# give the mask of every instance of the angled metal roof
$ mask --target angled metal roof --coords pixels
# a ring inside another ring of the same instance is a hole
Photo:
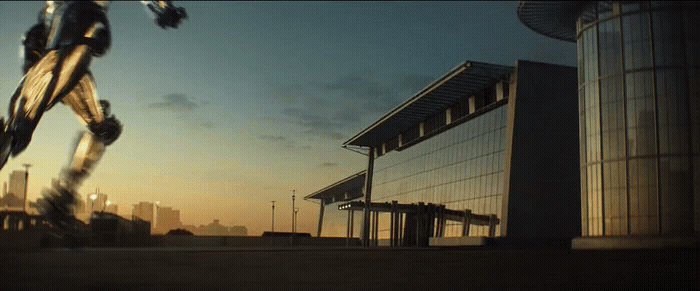
[[[518,17],[523,24],[536,32],[546,36],[575,43],[577,34],[576,27],[576,22],[578,18],[589,5],[595,4],[595,1],[521,1],[518,7],[517,13]]]
[[[365,184],[366,169],[360,172],[335,183],[315,192],[304,197],[304,199],[320,199],[325,204],[342,201],[349,201],[363,196],[364,182]]]
[[[507,79],[508,74],[513,71],[514,67],[476,62],[466,61],[400,105],[344,143],[344,145],[365,146],[376,147],[384,141],[397,135],[433,115],[448,108],[457,102],[459,98],[472,95],[503,79]]]

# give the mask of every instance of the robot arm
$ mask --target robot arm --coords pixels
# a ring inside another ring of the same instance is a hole
[[[188,18],[184,8],[174,6],[171,1],[141,1],[150,11],[154,13],[155,19],[156,24],[164,29],[167,27],[177,28],[182,19]]]

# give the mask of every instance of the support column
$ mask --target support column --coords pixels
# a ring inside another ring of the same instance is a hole
[[[403,222],[404,218],[405,215],[402,213],[398,213],[398,232],[397,245],[402,245],[403,240],[404,236]]]
[[[354,210],[349,210],[350,219],[350,223],[349,227],[350,231],[350,238],[353,238],[354,234]]]
[[[393,202],[393,200],[391,205],[390,212],[390,226],[389,231],[390,235],[389,236],[390,246],[396,246],[394,245],[395,235],[395,206]]]
[[[369,244],[368,246],[372,245],[372,243],[374,239],[374,227],[375,229],[374,222],[374,212],[370,211],[370,226],[369,228],[370,232],[369,237],[369,241],[368,239]]]
[[[472,214],[471,216],[471,210],[467,209],[464,212],[463,222],[462,235],[464,237],[468,236],[470,228]]]
[[[427,207],[423,202],[419,202],[416,217],[417,224],[416,225],[416,246],[426,246],[425,240],[427,239],[428,228],[426,224],[427,217],[426,213]]]
[[[489,235],[490,237],[494,237],[495,236],[495,232],[497,217],[495,214],[491,214],[489,218]]]
[[[363,223],[362,244],[366,247],[370,246],[369,240],[370,236],[370,211],[371,197],[372,181],[374,161],[375,153],[375,149],[370,147],[368,155],[368,164],[366,173],[365,186],[365,197],[363,219]]]
[[[391,233],[392,238],[391,242],[392,246],[397,246],[399,245],[400,229],[399,223],[400,219],[400,213],[398,210],[398,201],[394,200],[391,205],[392,205],[392,218],[391,222],[392,226]]]
[[[349,246],[352,235],[351,236],[352,225],[351,216],[352,210],[348,210],[347,224],[346,235],[346,246]]]
[[[320,206],[319,219],[318,226],[317,237],[321,237],[322,229],[322,225],[324,213],[325,205],[323,200],[321,200]]]
[[[446,211],[446,207],[447,206],[443,205],[441,207],[441,232],[440,237],[444,237],[445,235],[446,228],[447,224]]]
[[[373,246],[378,246],[379,224],[379,216],[380,212],[379,211],[375,211],[374,214],[374,220],[373,235],[374,237]]]

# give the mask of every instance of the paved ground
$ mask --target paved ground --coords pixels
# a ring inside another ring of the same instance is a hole
[[[621,287],[644,288],[700,288],[700,250],[573,251],[569,250],[490,250],[461,249],[315,248],[239,249],[212,248],[206,249],[145,248],[141,249],[51,249],[20,251],[0,251],[0,289],[125,289],[134,290],[157,289],[285,289],[350,289],[355,290],[372,289],[393,290],[398,289],[447,290],[491,287],[501,288],[520,287],[549,288],[614,288]]]

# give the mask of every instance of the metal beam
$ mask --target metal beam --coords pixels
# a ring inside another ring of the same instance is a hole
[[[374,162],[375,152],[374,148],[370,148],[368,156],[368,164],[365,177],[365,203],[363,221],[363,227],[362,242],[363,246],[369,246],[370,228],[370,212],[369,205],[371,205],[371,199],[372,181]]]

